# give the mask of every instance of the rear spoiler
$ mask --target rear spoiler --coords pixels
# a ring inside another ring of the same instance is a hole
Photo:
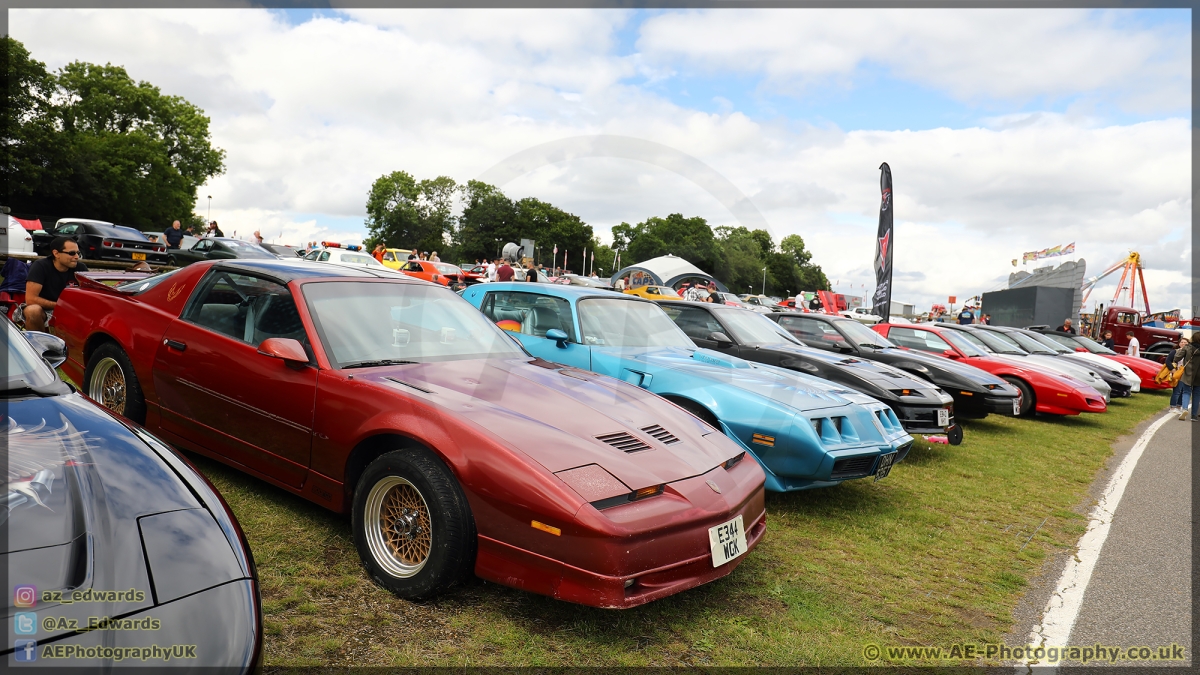
[[[133,281],[145,278],[153,275],[144,273],[116,273],[104,271],[78,272],[75,276],[80,288],[112,295],[126,297],[131,293],[105,283],[104,280],[110,280]]]

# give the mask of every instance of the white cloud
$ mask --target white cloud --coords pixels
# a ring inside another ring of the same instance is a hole
[[[906,80],[937,88],[958,99],[1026,99],[1037,96],[1056,98],[1103,89],[1121,89],[1120,104],[1135,109],[1162,107],[1178,111],[1190,105],[1190,47],[1187,27],[1132,28],[1133,10],[1093,11],[1085,10],[947,9],[716,9],[703,11],[665,13],[644,23],[638,46],[647,62],[663,65],[680,61],[714,70],[764,75],[775,87],[795,93],[816,82],[849,84],[858,69],[875,64]]]
[[[381,174],[403,169],[420,178],[448,175],[463,183],[515,153],[548,141],[590,134],[615,134],[654,141],[700,159],[749,195],[776,235],[801,234],[832,280],[871,286],[880,161],[889,161],[895,176],[897,298],[926,305],[950,295],[965,297],[996,287],[1022,252],[1075,241],[1092,274],[1137,248],[1144,254],[1153,307],[1191,306],[1183,285],[1190,268],[1190,209],[1190,120],[1169,118],[1124,125],[1101,124],[1084,106],[1066,113],[997,114],[978,127],[845,131],[788,119],[753,119],[731,103],[718,114],[690,109],[628,82],[634,77],[671,79],[677,70],[712,67],[763,75],[784,87],[811,77],[852,77],[864,62],[880,62],[896,73],[964,97],[1062,96],[1099,90],[1098,97],[1120,95],[1149,105],[1177,106],[1191,67],[1174,56],[1191,48],[1167,29],[1118,29],[1111,14],[1069,11],[755,10],[666,13],[644,22],[637,56],[615,54],[616,36],[630,13],[610,10],[357,10],[292,26],[266,10],[10,10],[11,33],[53,69],[71,60],[124,64],[132,75],[199,104],[211,116],[215,144],[227,150],[227,173],[201,189],[200,212],[213,194],[213,215],[226,231],[279,233],[291,243],[332,238],[359,240],[368,186]],[[536,196],[578,215],[605,235],[611,225],[675,212],[703,216],[714,225],[738,224],[717,198],[684,177],[650,161],[581,157],[535,169],[503,186],[512,197]]]

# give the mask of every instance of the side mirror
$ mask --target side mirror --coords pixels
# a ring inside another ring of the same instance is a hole
[[[50,334],[36,331],[24,331],[23,333],[26,338],[45,360],[49,363],[51,367],[56,369],[67,359],[67,347],[63,340]]]
[[[259,345],[258,353],[274,358],[283,359],[288,365],[302,365],[309,363],[309,358],[302,344],[298,340],[287,338],[268,338]]]
[[[854,352],[854,348],[848,345],[843,344],[836,347],[839,353],[848,354]]]
[[[1074,351],[1079,352],[1085,353],[1089,350],[1083,347],[1078,347],[1074,349],[1076,350]]]
[[[955,359],[959,358],[958,354],[952,349],[946,349],[941,352],[941,355],[947,358]]]
[[[713,332],[709,334],[708,339],[716,343],[717,347],[722,349],[731,347],[734,343],[724,332]]]
[[[555,341],[558,348],[564,349],[566,348],[569,337],[565,332],[559,329],[551,329],[546,332],[545,337]]]

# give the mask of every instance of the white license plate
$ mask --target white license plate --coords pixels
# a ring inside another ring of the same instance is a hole
[[[740,515],[732,520],[709,529],[710,546],[714,568],[727,563],[745,553],[748,547],[743,522],[743,517]]]
[[[893,465],[897,455],[896,451],[880,456],[877,469],[874,480],[876,482],[887,477]]]
[[[1013,400],[1013,415],[1017,417],[1020,413],[1021,404],[1020,397]]]
[[[940,427],[945,427],[949,425],[949,417],[950,417],[948,409],[939,409],[937,412],[937,425]]]

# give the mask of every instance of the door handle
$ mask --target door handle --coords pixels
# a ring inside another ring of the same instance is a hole
[[[163,343],[170,348],[180,351],[186,350],[187,346],[185,343],[173,340],[168,339],[164,339]]]

